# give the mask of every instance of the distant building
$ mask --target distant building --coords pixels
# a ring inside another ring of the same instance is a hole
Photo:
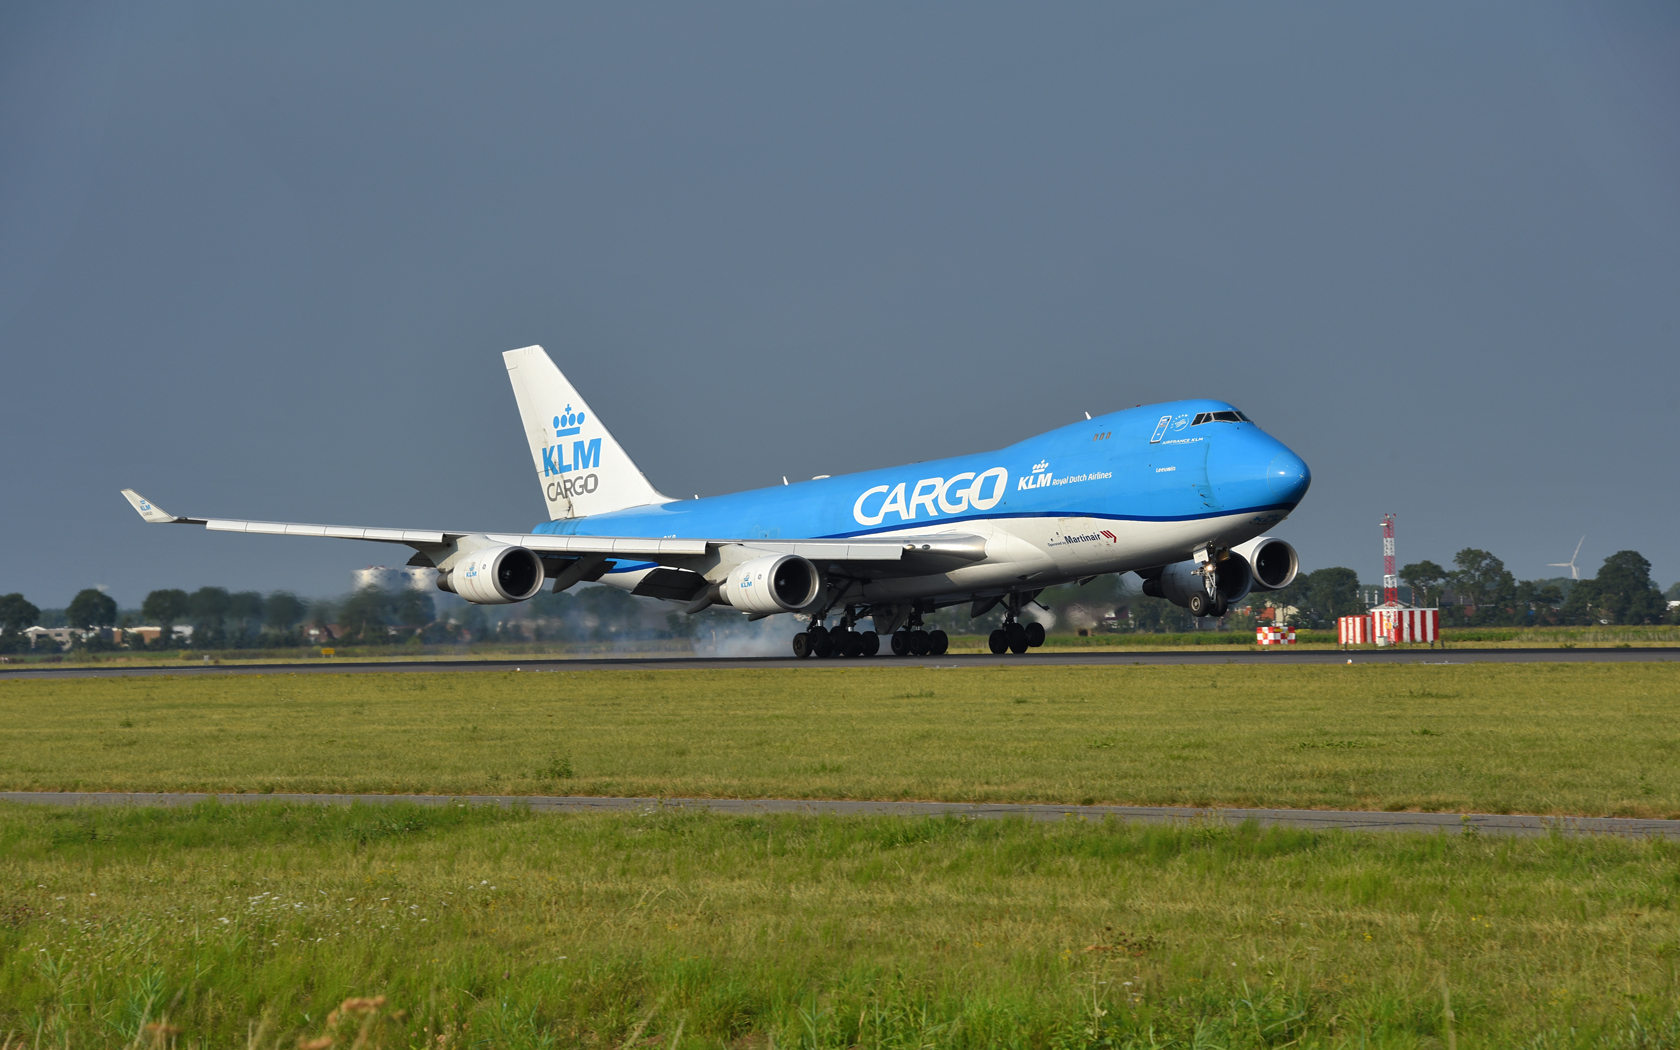
[[[118,644],[131,644],[137,640],[149,645],[157,641],[162,633],[162,627],[149,624],[114,630],[112,640]],[[190,641],[193,631],[193,625],[175,625],[173,629],[174,636],[184,641]]]
[[[29,636],[33,647],[39,649],[50,648],[60,650],[74,641],[97,634],[119,645],[132,642],[138,639],[150,644],[162,634],[162,628],[158,626],[144,626],[125,628],[100,628],[91,630],[67,627],[49,628],[34,626],[22,632]],[[189,641],[193,632],[193,625],[175,625],[174,636],[183,641]]]

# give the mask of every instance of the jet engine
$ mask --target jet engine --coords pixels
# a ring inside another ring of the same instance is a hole
[[[1235,546],[1232,553],[1242,556],[1248,563],[1252,571],[1254,590],[1278,590],[1291,584],[1298,573],[1299,563],[1297,553],[1289,543],[1273,537],[1260,537]]]
[[[1166,565],[1158,575],[1143,580],[1143,592],[1150,596],[1164,598],[1201,616],[1214,613],[1216,604],[1208,595],[1202,574],[1196,573],[1197,565],[1193,560]],[[1233,554],[1218,563],[1214,576],[1216,592],[1220,599],[1218,611],[1222,614],[1223,608],[1246,597],[1253,585],[1253,575],[1245,558]]]
[[[453,565],[439,573],[438,584],[440,589],[456,593],[469,602],[476,604],[510,604],[526,600],[534,596],[542,586],[545,576],[539,555],[527,548],[506,545],[487,547],[468,553]]]
[[[793,555],[771,555],[749,561],[732,569],[719,589],[721,599],[736,608],[752,613],[767,614],[795,611],[809,605],[818,595],[823,581],[815,565],[805,558]]]

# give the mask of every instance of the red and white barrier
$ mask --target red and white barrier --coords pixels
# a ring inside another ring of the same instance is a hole
[[[1297,641],[1294,627],[1268,625],[1257,627],[1256,634],[1257,644],[1262,646],[1283,645],[1294,645]]]
[[[1375,630],[1379,638],[1386,637],[1390,644],[1401,643],[1435,643],[1439,636],[1439,610],[1415,608],[1379,608],[1372,611],[1375,622]]]
[[[1338,644],[1344,646],[1358,644],[1371,644],[1374,640],[1372,616],[1368,615],[1362,616],[1346,616],[1338,618]]]
[[[1404,643],[1422,643],[1433,644],[1439,640],[1439,609],[1380,607],[1363,616],[1340,617],[1338,621],[1338,644],[1343,646],[1369,644],[1382,646]]]

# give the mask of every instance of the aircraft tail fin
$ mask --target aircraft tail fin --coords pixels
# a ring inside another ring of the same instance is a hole
[[[672,501],[652,487],[540,345],[504,352],[504,358],[551,520],[565,519]]]

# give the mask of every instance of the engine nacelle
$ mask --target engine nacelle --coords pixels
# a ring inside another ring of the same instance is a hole
[[[720,597],[731,606],[748,612],[766,614],[795,611],[809,605],[818,595],[822,585],[821,575],[814,564],[805,558],[793,555],[770,555],[746,562],[732,569],[720,589]]]
[[[476,550],[462,556],[460,560],[439,574],[438,585],[440,589],[454,592],[467,601],[476,604],[511,604],[529,599],[539,591],[545,579],[541,560],[535,552],[520,546],[493,546]]]
[[[1288,586],[1296,577],[1299,567],[1297,552],[1288,542],[1272,537],[1259,537],[1234,547],[1233,552],[1247,560],[1253,574],[1253,586],[1255,590],[1277,590]]]
[[[1164,598],[1182,607],[1190,607],[1192,595],[1206,595],[1204,576],[1196,572],[1197,562],[1185,561],[1165,566],[1158,577],[1143,580],[1143,592],[1147,595]],[[1215,588],[1230,605],[1247,596],[1253,586],[1253,575],[1247,561],[1239,555],[1233,554],[1219,563],[1215,572]]]

